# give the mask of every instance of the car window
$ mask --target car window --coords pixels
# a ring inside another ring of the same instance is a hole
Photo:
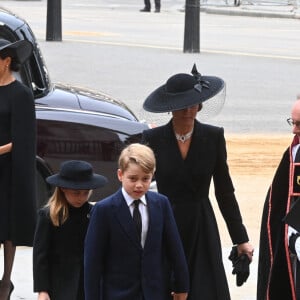
[[[45,178],[50,174],[44,174],[40,168],[37,168],[36,173],[36,191],[37,189],[36,197],[37,195],[36,199],[37,203],[36,202],[36,207],[39,208],[45,205],[50,197],[53,190],[51,186],[49,186],[45,180]]]
[[[117,161],[121,150],[127,141],[127,137],[112,130],[105,128],[78,123],[53,120],[38,119],[38,133],[37,154],[52,167],[52,172],[57,172],[62,161],[73,159],[80,160],[84,160],[90,162],[93,166],[95,171],[107,177],[110,184],[102,188],[99,192],[95,191],[93,195],[93,199],[98,199],[110,194],[119,188],[120,184],[117,178]]]

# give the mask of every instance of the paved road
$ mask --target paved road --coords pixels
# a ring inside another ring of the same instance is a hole
[[[181,11],[184,0],[164,0],[161,14],[142,14],[137,11],[141,8],[142,0],[124,0],[120,1],[106,0],[62,0],[63,8],[63,42],[45,42],[46,14],[46,0],[38,1],[7,1],[1,0],[0,4],[16,12],[28,20],[39,41],[53,80],[68,82],[102,90],[124,101],[141,117],[145,117],[148,121],[163,122],[170,116],[152,116],[143,113],[140,108],[145,96],[175,72],[189,72],[195,61],[203,74],[215,74],[227,79],[227,101],[221,115],[215,119],[214,123],[224,126],[228,132],[289,132],[290,128],[284,127],[285,119],[289,114],[289,108],[300,89],[298,77],[300,56],[298,52],[300,48],[298,36],[299,27],[297,19],[281,20],[279,24],[277,19],[266,19],[223,16],[201,13],[201,54],[182,54],[184,15]],[[36,298],[32,291],[31,248],[18,248],[13,278],[16,288],[11,300],[22,299],[31,300]],[[256,266],[255,256],[252,268],[252,273],[246,285],[240,288],[236,288],[227,257],[231,248],[225,247],[223,251],[233,300],[255,300]],[[284,6],[284,14],[289,10]]]
[[[163,84],[168,77],[177,72],[189,72],[195,61],[200,72],[206,75],[217,75],[225,79],[227,86],[227,98],[223,111],[212,122],[225,128],[227,132],[251,133],[262,132],[286,133],[290,130],[284,121],[289,115],[291,105],[299,91],[298,77],[300,56],[299,21],[295,19],[248,18],[243,15],[236,17],[201,13],[201,23],[200,54],[182,54],[184,31],[184,14],[180,10],[183,6],[183,0],[165,0],[161,14],[138,13],[141,3],[135,0],[107,0],[99,1],[63,0],[63,42],[45,42],[46,14],[46,1],[1,1],[1,4],[10,8],[26,18],[34,30],[44,54],[53,81],[62,81],[102,90],[124,101],[141,118],[145,118],[148,122],[162,123],[169,119],[169,115],[147,114],[141,109],[141,105],[147,95],[159,85]],[[282,6],[283,13],[291,7]],[[242,6],[240,13],[245,13]],[[231,10],[236,8],[228,6]]]
[[[184,30],[184,14],[177,9],[182,7],[182,1],[167,1],[160,14],[147,14],[139,13],[140,4],[135,0],[121,2],[109,0],[99,2],[95,0],[89,1],[88,5],[81,0],[63,0],[63,42],[45,42],[46,14],[46,5],[45,1],[3,1],[28,20],[38,38],[50,71],[53,81],[66,81],[96,89],[100,89],[126,102],[139,117],[158,123],[164,122],[170,117],[166,115],[145,114],[141,109],[141,104],[147,95],[171,75],[178,72],[189,72],[195,61],[201,73],[218,75],[225,79],[227,84],[227,98],[225,106],[221,114],[212,121],[216,124],[225,127],[226,132],[254,133],[267,131],[276,133],[290,131],[285,122],[289,114],[290,106],[299,92],[298,72],[300,42],[298,35],[300,29],[298,19],[249,18],[242,16],[235,17],[201,13],[201,54],[182,54]],[[26,6],[30,2],[30,12],[26,13]]]

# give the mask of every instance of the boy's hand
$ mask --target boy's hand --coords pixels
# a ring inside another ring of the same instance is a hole
[[[39,292],[38,296],[38,300],[51,300],[48,293],[46,292]]]
[[[176,293],[172,292],[171,294],[173,298],[173,300],[186,300],[188,295],[188,293]]]

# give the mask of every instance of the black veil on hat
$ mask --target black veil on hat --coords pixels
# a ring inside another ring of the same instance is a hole
[[[31,43],[29,41],[25,40],[21,40],[13,43],[5,39],[0,39],[0,53],[4,52],[8,55],[6,56],[10,56],[14,59],[20,64],[22,64],[29,58],[32,53],[33,47]]]
[[[165,84],[153,91],[145,100],[143,106],[144,110],[155,113],[159,113],[170,112],[187,108],[204,102],[210,99],[208,102],[212,101],[211,105],[207,105],[211,111],[210,115],[218,113],[224,105],[225,99],[225,83],[223,79],[215,76],[203,76],[198,72],[195,63],[191,72],[193,75],[182,73],[176,74],[170,77]],[[205,109],[206,103],[202,110],[204,114],[208,114],[207,109]],[[220,94],[222,95],[219,97],[215,97]]]

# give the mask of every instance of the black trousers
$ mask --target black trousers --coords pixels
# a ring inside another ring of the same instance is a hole
[[[151,5],[150,0],[144,0],[145,6],[145,8],[150,10],[151,9]],[[154,3],[155,3],[155,7],[156,9],[160,9],[161,6],[160,1],[161,0],[155,0]]]

